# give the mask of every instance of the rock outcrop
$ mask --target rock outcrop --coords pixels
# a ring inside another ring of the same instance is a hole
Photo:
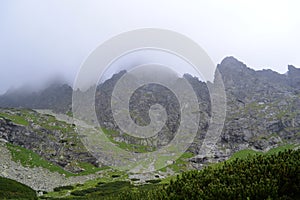
[[[227,99],[227,112],[225,124],[220,142],[221,146],[231,149],[233,151],[237,151],[246,148],[252,148],[260,150],[268,150],[268,149],[285,142],[292,142],[299,143],[300,139],[299,135],[300,129],[300,97],[297,92],[299,85],[295,84],[300,76],[296,73],[299,70],[290,66],[289,67],[288,75],[280,74],[270,70],[255,71],[246,67],[246,65],[232,57],[229,57],[224,59],[218,67],[219,70],[222,75],[226,91]]]
[[[80,166],[81,162],[90,163],[98,167],[97,160],[88,152],[81,142],[76,133],[72,124],[68,124],[64,122],[56,120],[53,116],[47,115],[43,115],[31,110],[0,109],[0,113],[8,115],[24,117],[24,119],[28,119],[29,123],[24,125],[15,123],[10,120],[0,116],[0,137],[10,143],[33,151],[52,163],[60,166],[66,170],[75,173],[81,172],[83,170]]]

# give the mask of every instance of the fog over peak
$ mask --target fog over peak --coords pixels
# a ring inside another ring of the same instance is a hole
[[[37,89],[53,76],[59,74],[72,86],[82,64],[96,47],[115,35],[131,30],[148,27],[166,29],[181,33],[198,43],[207,53],[216,65],[227,55],[232,55],[241,60],[248,66],[255,69],[269,68],[280,73],[286,73],[288,64],[300,66],[300,14],[298,10],[300,2],[291,0],[285,1],[265,1],[251,0],[240,1],[236,0],[230,1],[221,0],[211,1],[176,1],[168,0],[162,1],[154,0],[148,1],[130,0],[124,1],[110,0],[112,1],[47,0],[43,1],[33,0],[23,1],[12,0],[0,2],[0,94],[11,88],[19,88],[25,85],[30,85]],[[131,63],[135,65],[137,61],[132,59]]]
[[[41,80],[32,80],[29,82],[21,83],[21,85],[16,86],[12,86],[7,90],[2,93],[4,94],[16,93],[19,94],[28,94],[30,93],[42,91],[47,88],[51,86],[67,84],[71,86],[72,85],[71,81],[69,81],[61,74],[58,74],[54,75],[50,76],[52,77],[47,77],[47,79]]]

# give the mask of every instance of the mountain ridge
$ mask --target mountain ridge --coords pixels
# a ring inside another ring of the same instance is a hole
[[[225,57],[217,67],[223,79],[227,100],[226,117],[224,127],[216,148],[214,151],[214,157],[208,159],[215,160],[224,160],[237,151],[249,148],[257,150],[266,151],[270,148],[287,143],[300,143],[300,81],[300,69],[289,64],[287,74],[280,74],[271,70],[254,70],[248,67],[242,62],[233,57]],[[147,108],[156,103],[159,103],[166,107],[168,112],[168,118],[167,122],[160,132],[154,137],[146,139],[137,139],[123,132],[118,126],[112,117],[111,104],[110,105],[112,92],[116,83],[126,72],[122,71],[113,75],[114,76],[97,86],[95,98],[96,113],[101,126],[106,129],[116,131],[112,136],[113,140],[133,145],[146,145],[152,148],[159,148],[171,141],[178,127],[178,122],[180,115],[175,97],[169,92],[162,88],[155,86],[147,86],[139,89],[132,97],[130,107],[133,114],[131,117],[136,123],[145,124],[149,123],[149,117]],[[0,96],[0,107],[28,107],[34,109],[51,109],[57,112],[67,113],[71,111],[72,94],[73,90],[69,85],[59,85],[47,89],[36,94],[32,97],[28,96],[24,99],[15,97],[16,101],[11,104],[6,102],[14,95]],[[199,129],[195,138],[188,151],[200,156],[202,143],[209,125],[209,119],[211,115],[211,107],[208,86],[196,77],[187,74],[183,76],[192,86],[195,92],[199,102],[199,110],[201,114],[201,119],[199,123]],[[200,160],[194,159],[195,168],[205,161],[200,159]],[[142,96],[144,92],[149,93],[147,98]],[[138,105],[145,105],[141,107]]]

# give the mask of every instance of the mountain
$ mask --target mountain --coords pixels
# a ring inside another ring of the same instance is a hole
[[[300,69],[289,64],[287,74],[280,74],[271,70],[263,70],[255,71],[233,57],[226,57],[217,67],[222,77],[224,83],[227,103],[225,124],[213,155],[208,158],[201,157],[201,146],[207,131],[211,114],[211,105],[208,87],[216,83],[205,83],[187,73],[182,77],[178,77],[174,84],[180,85],[184,77],[191,84],[197,96],[199,104],[199,111],[201,115],[198,132],[193,143],[189,149],[196,157],[190,160],[196,165],[208,161],[225,160],[235,152],[245,149],[252,149],[266,151],[271,148],[290,143],[300,144]],[[152,105],[159,104],[166,108],[168,118],[160,132],[155,136],[143,139],[133,137],[122,131],[113,118],[111,107],[111,98],[114,87],[120,78],[128,72],[121,71],[96,87],[95,104],[97,117],[102,127],[115,132],[111,136],[114,141],[121,142],[131,145],[142,145],[154,149],[159,148],[169,143],[178,129],[180,120],[180,107],[175,95],[165,87],[154,84],[149,84],[139,88],[135,91],[130,100],[130,110],[131,118],[139,125],[148,125],[150,120],[148,111]],[[72,95],[73,89],[67,85],[54,85],[39,92],[28,94],[20,94],[12,92],[0,96],[0,107],[22,107],[36,109],[50,109],[56,112],[66,113],[71,110]],[[83,104],[94,99],[82,99]],[[11,141],[17,141],[17,137],[12,138],[5,138]],[[75,92],[84,93],[80,90]]]
[[[66,84],[53,84],[48,87],[38,92],[32,92],[19,90],[15,90],[9,91],[4,94],[0,96],[0,107],[9,108],[21,108],[42,109],[50,109],[56,112],[66,113],[66,112],[71,110],[72,98],[72,94],[73,90],[72,87]]]
[[[280,74],[271,70],[267,70],[255,71],[233,57],[226,57],[217,67],[223,79],[226,93],[226,97],[227,103],[225,124],[220,139],[217,144],[214,157],[209,159],[217,159],[224,160],[233,153],[243,149],[253,149],[266,151],[271,148],[288,143],[294,143],[299,144],[300,138],[300,105],[299,84],[300,70],[292,66],[287,67],[289,71],[285,74]],[[130,105],[133,120],[142,124],[149,123],[148,111],[151,105],[158,103],[166,107],[169,119],[156,138],[138,139],[127,135],[121,131],[112,116],[110,101],[111,95],[115,84],[121,76],[120,74],[115,76],[110,80],[109,85],[103,84],[98,87],[96,95],[96,110],[98,119],[104,128],[116,130],[121,134],[115,134],[114,139],[120,141],[120,140],[130,144],[145,144],[157,147],[163,146],[171,140],[178,127],[178,120],[180,116],[177,99],[171,93],[162,88],[152,85],[148,85],[137,90],[131,98]],[[199,109],[201,116],[198,133],[194,141],[189,150],[195,154],[201,154],[200,149],[208,127],[211,114],[211,108],[209,95],[207,85],[195,77],[187,74],[183,76],[192,86],[197,95],[199,103]],[[147,98],[141,94],[149,93]],[[195,159],[194,162],[201,162],[202,160]]]
[[[283,74],[279,74],[270,70],[255,71],[247,67],[246,65],[232,57],[229,57],[224,59],[218,67],[219,70],[222,75],[225,87],[227,98],[227,112],[225,125],[223,131],[221,142],[232,149],[238,150],[244,148],[252,147],[261,150],[265,150],[279,143],[283,143],[287,141],[293,141],[299,144],[300,120],[300,114],[299,110],[300,106],[299,85],[295,83],[299,82],[300,69],[290,66],[287,75]]]

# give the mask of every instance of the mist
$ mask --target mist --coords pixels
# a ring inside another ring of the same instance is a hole
[[[189,1],[153,0],[102,1],[90,0],[86,1],[72,0],[31,0],[25,1],[12,0],[0,2],[0,90],[0,94],[15,88],[37,90],[54,82],[65,82],[72,85],[83,62],[96,47],[113,36],[123,32],[146,27],[161,28],[176,31],[189,37],[200,45],[217,65],[225,56],[233,56],[242,61],[250,67],[257,69],[269,68],[280,73],[286,73],[288,63],[300,67],[300,14],[298,10],[300,3],[292,0],[288,1],[240,1],[236,0],[202,1],[193,0]],[[132,66],[143,61],[137,57],[133,57],[114,68],[115,72],[124,67]],[[186,67],[176,66],[176,70],[181,75]],[[105,76],[111,76],[112,71]]]

